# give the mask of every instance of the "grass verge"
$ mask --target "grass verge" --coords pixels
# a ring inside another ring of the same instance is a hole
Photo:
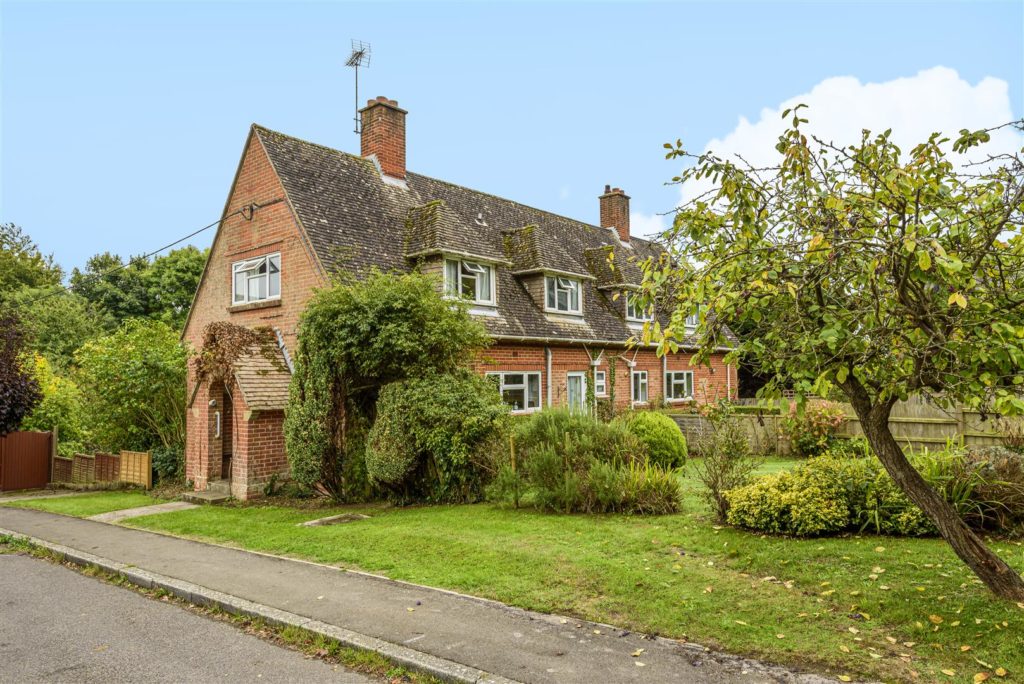
[[[20,553],[63,565],[75,571],[136,592],[151,599],[174,604],[191,612],[231,624],[254,636],[276,644],[351,670],[379,678],[390,684],[442,684],[437,678],[397,666],[379,653],[350,647],[319,634],[293,626],[279,627],[270,625],[261,619],[228,613],[217,607],[200,606],[183,600],[162,589],[149,589],[133,584],[122,575],[105,571],[94,566],[84,567],[65,561],[55,553],[20,539],[0,535],[0,554]]]
[[[135,490],[118,490],[114,491],[106,491],[63,497],[53,497],[15,501],[1,505],[19,508],[26,508],[79,517],[87,517],[113,511],[164,503],[165,499],[155,497],[146,492]]]
[[[267,504],[209,507],[132,519],[127,525],[387,575],[392,578],[469,593],[537,611],[569,615],[672,638],[690,640],[734,653],[840,675],[898,681],[972,682],[977,674],[986,673],[995,681],[1003,669],[1011,680],[1024,674],[1024,607],[994,599],[941,540],[856,535],[823,539],[791,539],[759,535],[718,525],[709,520],[695,482],[686,476],[684,513],[655,517],[556,515],[498,508],[489,505],[307,510]],[[298,523],[344,510],[369,513],[369,519],[326,527],[298,527]],[[1018,570],[1024,568],[1024,548],[1019,541],[990,540],[994,548]],[[793,463],[767,462],[765,472],[791,467]]]

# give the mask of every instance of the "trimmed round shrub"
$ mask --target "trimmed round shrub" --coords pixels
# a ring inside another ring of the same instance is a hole
[[[432,374],[388,384],[381,392],[376,405],[376,419],[370,431],[366,451],[365,464],[370,480],[388,490],[396,501],[467,502],[480,500],[489,478],[491,456],[507,426],[508,409],[491,382],[468,371],[460,371],[450,374]]]
[[[686,440],[678,424],[666,414],[653,411],[637,411],[624,415],[622,420],[629,431],[636,436],[646,445],[649,458],[652,463],[665,468],[676,468],[684,465],[688,454]]]

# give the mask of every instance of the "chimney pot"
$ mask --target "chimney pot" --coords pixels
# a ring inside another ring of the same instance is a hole
[[[620,188],[612,188],[606,184],[604,194],[599,197],[600,207],[600,225],[605,228],[614,228],[622,242],[628,243],[630,239],[629,198]]]
[[[405,119],[407,112],[398,106],[398,102],[379,95],[375,100],[368,101],[367,106],[360,110],[361,124],[361,154],[365,157],[374,156],[379,164],[383,174],[395,178],[406,179],[406,126]]]

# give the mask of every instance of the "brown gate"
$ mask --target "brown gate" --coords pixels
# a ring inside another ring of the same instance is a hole
[[[44,487],[49,481],[52,432],[14,432],[0,437],[0,491],[6,491]]]

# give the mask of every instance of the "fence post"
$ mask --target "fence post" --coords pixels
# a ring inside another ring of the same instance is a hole
[[[59,434],[59,427],[54,425],[51,432],[50,443],[50,457],[49,470],[47,479],[48,483],[52,482],[54,473],[55,461],[57,454],[57,450]]]

